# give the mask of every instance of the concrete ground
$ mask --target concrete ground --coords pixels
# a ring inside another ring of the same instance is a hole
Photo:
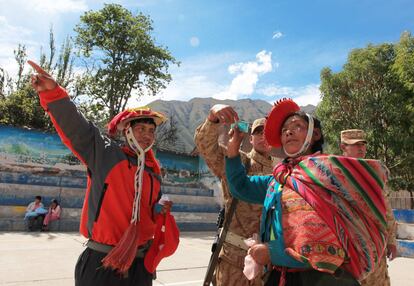
[[[0,232],[0,285],[15,286],[47,286],[51,285],[68,286],[74,286],[73,273],[77,258],[82,251],[85,240],[79,234],[71,233],[36,233]],[[180,247],[174,255],[162,261],[158,268],[158,277],[153,286],[201,286],[210,255],[210,246],[214,234],[210,232],[182,232]],[[407,286],[414,285],[414,259],[398,258],[391,262],[389,268],[392,286]]]

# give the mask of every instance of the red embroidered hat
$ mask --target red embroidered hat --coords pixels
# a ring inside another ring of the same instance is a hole
[[[118,114],[112,119],[108,125],[108,133],[111,135],[115,135],[119,131],[124,130],[129,122],[136,119],[141,118],[152,118],[157,126],[161,125],[161,124],[167,120],[164,114],[152,110],[148,107],[142,107],[138,108],[128,109],[123,111]]]
[[[281,132],[282,125],[287,118],[292,114],[300,110],[300,107],[291,99],[283,98],[275,103],[268,115],[267,118],[264,129],[265,137],[270,146],[278,148],[282,146],[281,141]]]
[[[153,241],[148,251],[145,256],[144,261],[144,265],[148,272],[153,273],[156,269],[161,260],[166,257],[171,256],[176,250],[178,246],[179,242],[179,230],[174,218],[169,212],[165,215],[159,215],[156,220],[156,228]]]

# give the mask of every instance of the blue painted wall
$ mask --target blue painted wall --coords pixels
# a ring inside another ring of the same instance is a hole
[[[0,182],[3,186],[0,191],[0,205],[15,206],[24,206],[33,201],[33,197],[38,194],[44,197],[43,203],[48,204],[52,198],[58,198],[61,202],[63,207],[76,208],[81,208],[87,181],[85,172],[80,170],[64,169],[53,167],[58,163],[74,165],[80,165],[79,161],[71,155],[70,151],[61,141],[57,134],[0,125]],[[167,170],[167,174],[164,178],[165,193],[169,193],[168,184],[172,186],[171,193],[183,195],[198,196],[213,196],[212,191],[203,190],[196,187],[202,175],[209,175],[206,163],[197,156],[192,156],[163,151],[157,151],[156,156],[162,167]],[[177,204],[174,210],[188,212],[214,212],[218,210],[214,207],[207,206],[196,209],[192,206],[181,205]],[[33,170],[29,167],[18,171],[12,167],[7,167],[11,164],[34,163]],[[7,160],[7,164],[2,164],[2,160]],[[182,185],[184,188],[175,188]],[[68,187],[71,191],[67,191]]]
[[[401,223],[407,223],[414,224],[414,210],[408,210],[398,209],[394,209],[393,211],[396,220]]]
[[[29,160],[35,163],[40,163],[48,165],[53,165],[59,162],[67,162],[71,152],[62,143],[59,137],[55,134],[42,132],[34,130],[29,130],[1,125],[0,126],[0,154],[13,155],[17,162],[26,162]]]
[[[46,167],[55,165],[57,163],[63,163],[73,165],[77,165],[81,163],[74,158],[70,151],[61,141],[58,135],[53,133],[47,133],[34,130],[30,130],[8,126],[0,125],[0,156],[13,160],[17,163],[25,162],[40,163]],[[187,171],[189,180],[193,182],[199,178],[200,174],[204,174],[208,173],[208,168],[203,160],[196,156],[191,156],[183,154],[177,154],[165,151],[157,151],[156,156],[162,166],[173,175],[170,179],[176,179],[178,183],[187,183],[178,172]],[[56,184],[53,182],[45,182],[42,178],[34,179],[33,184]],[[7,175],[3,175],[2,180],[8,180]],[[22,176],[21,180],[26,180]]]

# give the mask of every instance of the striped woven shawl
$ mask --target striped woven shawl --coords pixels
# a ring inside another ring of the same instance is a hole
[[[314,154],[309,156],[293,159],[295,161],[284,162],[275,167],[274,176],[279,183],[286,185],[301,195],[315,210],[337,236],[347,254],[350,263],[344,263],[344,268],[350,272],[359,281],[376,268],[384,252],[386,241],[386,211],[383,194],[383,190],[386,179],[386,169],[378,160],[368,160],[329,155]]]

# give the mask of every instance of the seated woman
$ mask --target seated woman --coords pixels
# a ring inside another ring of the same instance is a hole
[[[29,231],[39,230],[43,222],[44,217],[47,212],[47,210],[43,208],[43,203],[41,202],[42,198],[41,196],[36,196],[34,201],[32,202],[27,206],[24,218],[26,224]]]
[[[226,162],[226,173],[232,195],[239,199],[252,203],[263,204],[260,233],[262,242],[250,248],[249,253],[257,263],[267,267],[268,280],[265,285],[342,285],[359,285],[359,281],[377,266],[379,259],[383,254],[386,238],[385,207],[382,190],[386,175],[384,167],[377,160],[363,160],[322,154],[323,136],[320,123],[317,119],[300,111],[299,106],[291,100],[285,99],[276,103],[269,114],[265,127],[265,137],[270,145],[277,148],[283,147],[287,158],[274,169],[273,176],[247,176],[240,160],[239,149],[243,135],[236,129],[231,131]]]
[[[48,213],[47,213],[43,223],[42,231],[48,231],[48,224],[52,221],[54,221],[60,219],[61,212],[61,208],[57,200],[56,199],[52,199],[49,209]]]
[[[27,206],[24,219],[26,220],[31,217],[36,217],[40,214],[39,213],[35,211],[40,208],[44,208],[43,207],[42,201],[41,203],[42,197],[40,196],[36,196],[34,201],[32,202]]]

